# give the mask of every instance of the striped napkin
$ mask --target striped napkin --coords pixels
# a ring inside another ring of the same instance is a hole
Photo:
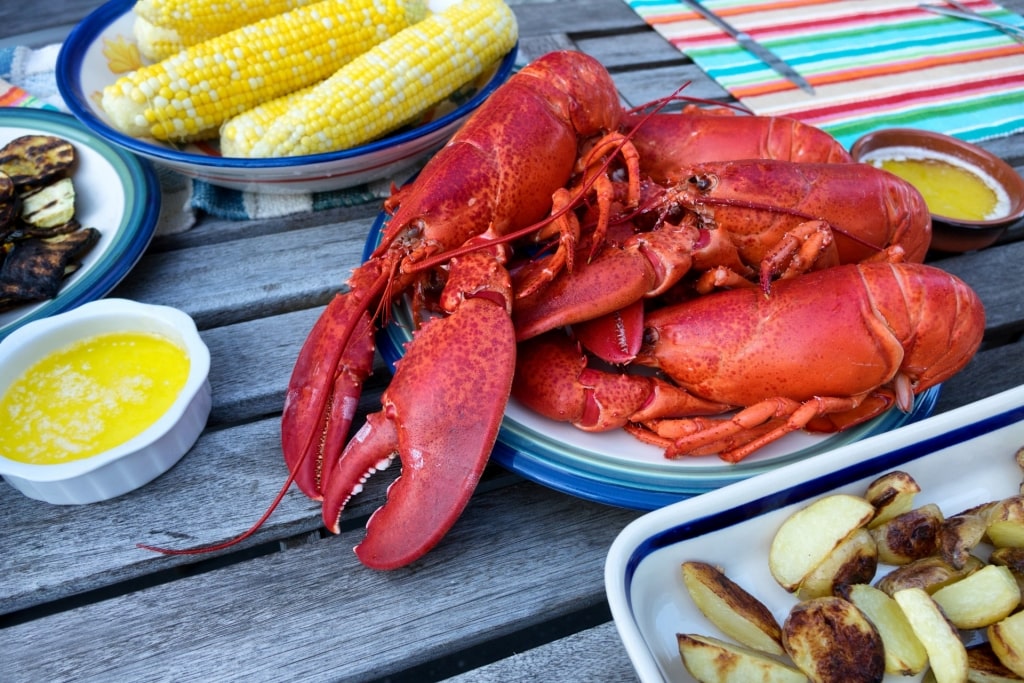
[[[984,24],[936,15],[918,8],[918,0],[705,0],[704,5],[778,54],[814,85],[815,95],[806,94],[751,55],[728,36],[677,0],[625,0],[634,11],[755,114],[789,116],[825,129],[847,147],[866,132],[885,127],[913,127],[945,133],[972,142],[1024,131],[1024,45]],[[1024,19],[989,0],[965,0],[963,4],[988,17],[1024,27]]]

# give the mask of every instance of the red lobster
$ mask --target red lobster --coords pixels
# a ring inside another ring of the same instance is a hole
[[[598,430],[624,426],[641,439],[665,448],[668,458],[715,453],[728,462],[736,462],[773,440],[798,429],[827,432],[845,429],[869,419],[895,405],[909,412],[914,395],[944,381],[964,367],[979,347],[984,329],[984,310],[975,292],[956,277],[928,265],[912,263],[872,263],[838,266],[776,283],[768,297],[753,287],[721,291],[647,313],[643,346],[633,363],[656,368],[698,402],[716,403],[739,409],[733,416],[715,418],[691,417],[654,409],[648,389],[650,377],[606,373],[590,367],[575,341],[559,330],[522,344],[513,395],[530,408],[553,419],[573,422],[583,429]]]
[[[518,340],[524,340],[560,326],[597,319],[606,314],[618,313],[611,324],[621,327],[619,337],[630,340],[616,348],[611,345],[601,350],[602,357],[613,362],[627,362],[636,351],[640,329],[628,326],[638,310],[626,308],[645,297],[659,296],[692,271],[700,274],[696,289],[704,292],[724,286],[753,286],[758,282],[766,292],[775,277],[792,277],[806,271],[868,260],[923,261],[931,238],[931,216],[919,192],[900,178],[869,165],[849,163],[801,163],[776,159],[742,159],[684,165],[686,179],[668,187],[648,183],[639,212],[653,215],[654,229],[636,232],[619,243],[608,243],[589,264],[562,275],[537,294],[517,299],[514,313]],[[709,121],[744,122],[744,117],[709,117]],[[834,148],[826,146],[824,155],[830,155]],[[770,127],[762,120],[763,133]]]
[[[349,292],[336,296],[312,330],[301,351],[288,388],[282,422],[282,443],[286,460],[300,488],[313,499],[322,497],[324,522],[335,532],[342,509],[367,476],[399,455],[403,471],[389,491],[387,502],[369,519],[365,540],[354,549],[362,563],[377,569],[398,568],[418,558],[438,542],[466,506],[490,454],[509,394],[515,362],[515,336],[510,315],[511,293],[503,246],[485,244],[538,222],[550,213],[553,195],[571,180],[582,140],[616,131],[622,111],[610,75],[596,60],[577,52],[556,52],[537,59],[496,90],[444,148],[428,162],[414,182],[395,193],[385,205],[391,216],[378,249],[351,275]],[[363,380],[370,372],[373,354],[371,311],[389,306],[393,298],[421,280],[424,263],[447,263],[447,282],[440,303],[446,315],[427,321],[417,332],[382,399],[382,411],[369,416],[365,425],[344,448]],[[483,244],[483,248],[448,259],[447,255],[462,246]]]

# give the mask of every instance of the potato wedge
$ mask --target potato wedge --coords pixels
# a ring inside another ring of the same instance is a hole
[[[677,634],[678,647],[684,666],[696,680],[702,683],[747,683],[755,681],[766,683],[806,683],[807,678],[802,672],[758,651],[707,636],[691,634]]]
[[[946,616],[958,629],[970,629],[986,627],[1006,617],[1020,604],[1021,594],[1017,582],[1009,569],[1004,566],[988,565],[966,577],[934,592],[932,596],[942,609]]]
[[[991,543],[997,547],[1024,547],[1024,496],[1017,495],[1004,499],[987,510],[988,525],[986,529],[986,535]]]
[[[983,514],[972,512],[965,512],[946,519],[938,535],[938,554],[954,568],[962,568],[978,544],[982,542],[985,536],[987,525],[987,520]]]
[[[683,580],[691,597],[698,608],[723,634],[747,646],[765,652],[778,655],[784,654],[781,642],[781,628],[774,616],[760,601],[730,579],[716,567],[703,562],[690,561],[682,564]]]
[[[856,530],[866,524],[875,515],[875,508],[864,498],[847,494],[834,494],[820,498],[794,513],[785,520],[776,533],[770,546],[768,561],[770,572],[777,582],[788,591],[794,592],[805,578],[846,538]]]
[[[798,603],[790,612],[783,625],[783,645],[795,665],[815,683],[849,683],[882,681],[885,671],[885,657],[882,639],[873,624],[851,603],[839,597],[827,596]]]
[[[945,520],[940,508],[934,504],[927,504],[896,516],[872,528],[870,532],[878,547],[878,558],[881,563],[895,565],[904,565],[915,560],[930,556],[937,552],[939,534]]]
[[[913,630],[927,652],[931,669],[938,683],[966,683],[968,667],[966,650],[955,627],[947,620],[941,608],[923,588],[907,588],[896,592],[893,597],[904,613]]]
[[[906,676],[918,674],[927,666],[928,661],[927,652],[911,627],[898,603],[885,592],[866,584],[856,584],[841,587],[841,595],[855,605],[874,625],[878,631],[884,646],[886,672]]]
[[[912,509],[915,497],[921,490],[919,484],[908,473],[901,471],[892,471],[881,476],[869,484],[864,496],[876,509],[875,515],[869,524],[869,528],[874,527],[896,516]]]
[[[993,652],[990,644],[984,644],[967,649],[968,661],[968,683],[1014,683],[1024,680],[1002,664]]]
[[[987,631],[988,639],[994,653],[1002,664],[1019,676],[1024,677],[1024,612],[1018,612],[988,627]]]
[[[975,556],[970,556],[961,568],[955,568],[938,556],[934,556],[914,561],[908,564],[898,567],[879,579],[874,585],[890,595],[902,589],[920,587],[931,593],[970,574],[984,566],[983,562]]]
[[[837,589],[845,585],[870,582],[877,570],[879,558],[877,545],[872,535],[867,529],[862,528],[855,531],[829,554],[801,583],[796,593],[799,599],[804,600],[836,594]]]

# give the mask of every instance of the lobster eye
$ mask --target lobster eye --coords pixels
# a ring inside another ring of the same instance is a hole
[[[695,187],[699,192],[706,193],[712,191],[717,184],[717,177],[712,174],[697,174],[690,176],[687,180],[687,182]]]

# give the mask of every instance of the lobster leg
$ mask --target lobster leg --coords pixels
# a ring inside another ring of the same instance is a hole
[[[488,266],[485,262],[495,260],[478,251],[453,261],[449,289],[482,277],[505,278],[506,282],[448,295],[459,300],[451,315],[428,320],[416,333],[382,398],[382,410],[372,415],[340,455],[324,491],[323,517],[327,527],[337,533],[340,515],[351,496],[359,492],[365,479],[397,456],[402,460],[402,472],[389,489],[386,503],[369,518],[365,540],[354,549],[361,562],[374,569],[393,569],[412,562],[432,548],[455,522],[472,495],[496,439],[511,386],[515,363],[514,333],[507,303],[512,296],[507,274],[500,265]],[[472,274],[461,277],[465,268]],[[490,269],[482,276],[481,267]]]
[[[719,414],[731,406],[697,397],[682,389],[653,376],[610,372],[590,367],[578,343],[560,331],[551,332],[521,343],[512,394],[528,408],[551,419],[569,422],[583,431],[604,431],[622,427],[633,421],[645,421],[668,416]]]

